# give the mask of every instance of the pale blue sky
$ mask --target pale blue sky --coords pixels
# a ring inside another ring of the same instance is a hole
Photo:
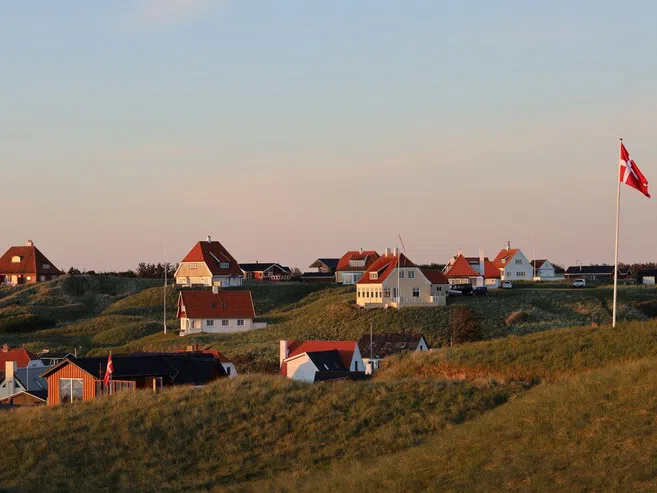
[[[340,256],[346,249],[395,247],[400,232],[412,260],[445,262],[458,247],[474,255],[480,247],[491,257],[509,240],[531,257],[536,237],[536,255],[561,263],[612,262],[619,135],[657,192],[657,57],[657,5],[648,1],[525,1],[315,0],[137,0],[36,2],[24,0],[0,5],[0,156],[4,213],[0,250],[32,238],[60,268],[117,269],[160,259],[166,242],[170,260],[175,262],[208,233],[223,242],[240,261],[276,261],[303,268],[319,256]],[[623,191],[621,261],[657,260],[656,204],[626,187]]]

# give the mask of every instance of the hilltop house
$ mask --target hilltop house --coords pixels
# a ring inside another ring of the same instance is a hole
[[[340,258],[336,270],[336,282],[342,284],[356,284],[372,264],[379,258],[379,254],[374,250],[366,251],[362,249],[358,251],[349,251]]]
[[[393,334],[383,334],[363,335],[358,343],[359,348],[366,370],[366,374],[371,374],[379,368],[379,364],[383,359],[392,355],[429,350],[429,346],[423,335],[419,334],[391,333]]]
[[[491,288],[495,288],[499,287],[501,278],[501,272],[493,262],[480,251],[479,257],[465,257],[459,249],[456,256],[453,257],[443,270],[451,285],[468,284],[475,286],[485,286]]]
[[[256,317],[252,297],[250,291],[244,290],[220,290],[214,287],[213,290],[184,290],[179,293],[177,317],[180,321],[180,335],[183,336],[196,333],[227,333],[247,331],[266,327],[266,323],[254,323]]]
[[[0,408],[5,407],[21,407],[38,405],[46,403],[47,393],[47,381],[39,376],[46,368],[42,361],[38,360],[29,361],[24,368],[18,368],[16,361],[6,360],[4,368],[4,380],[0,381]]]
[[[53,280],[64,274],[51,263],[41,252],[35,245],[33,241],[28,240],[25,246],[14,246],[9,248],[0,258],[0,284],[18,285],[34,283]]]
[[[435,306],[445,306],[447,301],[447,294],[449,287],[448,279],[437,269],[422,269],[395,248],[393,251],[386,249],[385,254],[373,262],[357,283],[357,305],[366,308],[371,308]]]
[[[551,281],[564,280],[564,275],[556,273],[556,268],[546,259],[539,259],[535,260],[532,260],[531,263],[533,270],[533,279],[536,281]]]
[[[279,363],[281,375],[292,379],[310,382],[341,379],[358,379],[365,375],[363,361],[356,341],[307,341],[281,340],[280,345]]]
[[[276,282],[285,281],[290,281],[292,277],[292,273],[290,269],[277,263],[262,263],[257,262],[253,263],[245,263],[239,264],[246,280],[267,281],[272,281]]]
[[[501,270],[501,281],[507,281],[522,280],[531,281],[533,277],[533,267],[527,258],[520,249],[512,248],[509,243],[507,247],[499,252],[494,261],[495,266]]]
[[[186,256],[179,265],[174,275],[176,286],[181,287],[212,286],[221,287],[242,286],[244,274],[237,262],[221,243],[213,241],[209,235],[206,241],[199,241]]]
[[[138,389],[158,389],[166,386],[179,385],[204,385],[215,379],[227,376],[222,364],[211,354],[195,352],[183,352],[179,353],[160,353],[122,354],[111,355],[114,370],[109,385],[105,386],[103,379],[107,364],[108,357],[90,357],[67,359],[44,372],[41,376],[46,379],[48,388],[47,403],[50,406],[66,403],[88,401],[104,395],[109,395],[124,391],[134,391]]]
[[[319,258],[308,267],[310,268],[316,269],[316,272],[304,272],[301,278],[302,282],[308,282],[312,283],[317,282],[336,282],[336,270],[340,259],[334,258]]]

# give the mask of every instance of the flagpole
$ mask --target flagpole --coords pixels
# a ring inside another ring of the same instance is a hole
[[[621,186],[620,173],[618,169],[617,174],[618,187],[617,190],[616,213],[616,224],[615,243],[614,266],[613,302],[612,315],[612,328],[616,328],[617,306],[617,292],[618,270],[618,261],[619,239],[619,225],[620,203]],[[620,138],[620,144],[622,147],[622,138]],[[620,156],[619,158],[619,164],[620,162]]]

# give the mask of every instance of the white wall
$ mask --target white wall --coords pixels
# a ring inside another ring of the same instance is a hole
[[[244,320],[244,325],[237,325],[238,319],[216,319],[212,319],[213,325],[208,325],[208,319],[195,319],[181,318],[180,323],[181,335],[187,335],[197,333],[230,333],[243,332],[251,330],[254,328],[253,319],[239,319],[240,320]],[[228,325],[223,325],[222,320],[227,320]],[[201,327],[195,327],[197,322]]]
[[[222,363],[222,365],[224,369],[228,375],[228,378],[234,378],[238,376],[236,369],[233,363],[231,362],[227,362],[229,363]]]
[[[305,353],[294,358],[286,363],[287,367],[287,377],[291,379],[309,382],[314,382],[316,371],[317,373],[317,368],[307,355]]]
[[[502,271],[502,280],[512,280],[510,281],[519,280],[532,281],[533,277],[533,267],[521,250],[518,250],[517,253],[506,262]]]

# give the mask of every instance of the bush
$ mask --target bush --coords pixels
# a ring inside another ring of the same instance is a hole
[[[471,342],[481,339],[482,333],[480,324],[473,310],[467,306],[461,305],[453,310],[449,320],[450,334],[450,341],[451,345],[466,342]]]
[[[508,327],[525,321],[529,318],[527,312],[520,310],[511,312],[506,318],[505,323]]]

